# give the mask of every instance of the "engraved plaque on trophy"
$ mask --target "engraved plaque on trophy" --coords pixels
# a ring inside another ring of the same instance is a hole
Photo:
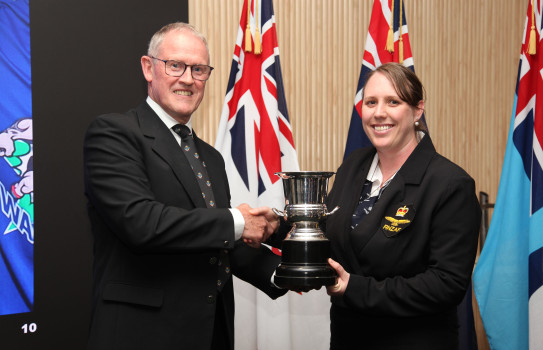
[[[282,254],[281,263],[275,271],[275,284],[280,287],[297,290],[303,288],[317,288],[324,285],[335,285],[336,275],[335,270],[329,266],[327,261],[330,256],[330,243],[318,225],[325,220],[327,216],[333,214],[338,208],[328,212],[325,203],[328,187],[328,180],[335,173],[331,172],[317,172],[305,171],[303,172],[285,172],[275,173],[282,179],[285,198],[285,207],[283,212],[273,209],[277,215],[286,217],[286,221],[294,225],[282,243]]]

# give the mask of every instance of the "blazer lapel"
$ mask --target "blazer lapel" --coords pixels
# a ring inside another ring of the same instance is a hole
[[[402,203],[405,197],[405,189],[407,185],[412,185],[416,186],[420,185],[421,181],[432,158],[436,153],[435,149],[429,136],[425,136],[409,157],[377,201],[369,214],[364,218],[363,222],[352,231],[351,237],[355,254],[359,255],[369,241],[376,233],[380,231],[382,220],[386,214],[386,210]]]
[[[197,137],[196,133],[193,131],[195,142],[202,159],[206,163],[206,168],[212,187],[216,203],[218,208],[225,208],[230,207],[230,196],[226,172],[225,171],[224,163],[220,155],[213,147]]]
[[[341,221],[344,225],[343,232],[351,232],[352,220],[352,216],[358,204],[362,190],[364,184],[366,179],[369,166],[371,163],[371,159],[370,162],[365,162],[357,173],[358,176],[355,179],[353,183],[353,189],[349,190],[347,200],[339,204],[345,206],[345,209],[342,213]],[[346,252],[352,250],[352,240],[349,234],[341,235],[341,236],[344,241],[341,243]]]
[[[381,221],[384,216],[387,209],[392,203],[400,202],[404,196],[405,183],[401,175],[398,173],[382,193],[380,198],[375,203],[370,213],[363,219],[362,223],[355,228],[351,233],[352,245],[356,255],[360,255],[365,246],[378,231],[380,231],[380,225]]]
[[[144,102],[138,109],[138,116],[142,132],[144,136],[152,140],[152,148],[158,156],[165,160],[172,169],[175,175],[187,192],[195,207],[207,207],[201,193],[198,183],[191,167],[175,138],[153,110]]]
[[[363,154],[358,158],[357,162],[349,166],[343,166],[341,178],[335,178],[333,189],[328,198],[327,205],[327,210],[333,210],[336,205],[340,207],[338,211],[326,219],[326,227],[341,226],[341,229],[329,230],[338,233],[336,235],[329,237],[332,241],[336,241],[341,250],[335,252],[345,254],[345,258],[350,262],[351,267],[357,266],[358,262],[353,247],[353,243],[351,235],[351,229],[352,215],[358,203],[363,186],[370,166],[372,161],[375,150]]]

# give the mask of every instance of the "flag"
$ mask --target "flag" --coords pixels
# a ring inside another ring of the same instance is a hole
[[[536,0],[535,4],[530,0],[528,8],[520,57],[515,97],[506,150],[496,202],[487,238],[474,272],[474,290],[489,343],[492,349],[530,350],[543,349],[543,274],[542,270],[543,254],[543,150],[543,82],[541,74],[543,66],[543,46],[541,41],[542,21],[542,0]]]
[[[29,4],[28,0],[0,0],[0,158],[0,315],[4,315],[28,312],[32,311],[34,302],[34,222],[33,199],[33,165],[31,68]]]
[[[267,206],[283,210],[285,206],[283,187],[279,177],[274,173],[284,171],[298,171],[299,167],[284,93],[275,21],[272,0],[244,1],[230,75],[215,146],[224,157],[232,196],[232,208],[247,202],[251,207]],[[238,279],[234,279],[236,310],[235,329],[236,349],[258,350],[275,349],[327,349],[329,344],[329,300],[324,288],[301,295],[291,292],[275,301],[248,284]]]
[[[409,39],[404,7],[402,0],[375,0],[373,6],[368,33],[367,35],[362,65],[357,87],[352,115],[348,133],[344,157],[345,158],[355,149],[372,145],[363,130],[361,117],[362,101],[362,90],[365,83],[367,74],[382,64],[390,62],[398,62],[414,71],[414,64]]]

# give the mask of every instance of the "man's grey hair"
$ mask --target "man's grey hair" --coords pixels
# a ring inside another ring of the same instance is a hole
[[[209,50],[207,41],[204,35],[199,32],[196,27],[190,24],[182,22],[175,22],[164,26],[158,31],[154,34],[150,41],[147,54],[148,56],[157,57],[159,50],[160,46],[162,43],[166,34],[172,31],[177,31],[181,32],[185,31],[189,32],[193,34],[197,37],[204,43],[209,57]]]

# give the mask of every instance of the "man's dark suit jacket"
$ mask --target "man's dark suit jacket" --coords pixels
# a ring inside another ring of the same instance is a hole
[[[472,178],[459,167],[437,153],[430,138],[427,134],[421,141],[378,200],[371,211],[353,231],[350,227],[352,215],[358,203],[361,191],[376,151],[373,147],[357,150],[339,168],[327,201],[327,208],[341,207],[336,213],[328,217],[326,223],[326,235],[331,240],[333,257],[351,274],[345,294],[341,297],[332,297],[331,319],[332,343],[344,341],[365,349],[454,349],[457,341],[457,324],[456,307],[464,296],[470,280],[476,252],[481,213],[475,192],[475,184]]]
[[[228,250],[232,272],[275,298],[285,293],[271,286],[270,277],[281,260],[267,249],[254,249],[234,240],[234,226],[232,216],[228,209],[230,202],[229,187],[222,157],[215,149],[195,136],[195,141],[201,157],[206,163],[218,209],[207,209],[193,172],[174,136],[146,102],[125,114],[112,114],[100,116],[92,122],[87,131],[84,149],[85,188],[88,199],[88,210],[94,238],[94,269],[93,308],[88,349],[210,349],[218,294],[217,283],[220,271],[226,268],[218,263],[220,250]],[[230,277],[220,293],[230,340],[229,346],[233,350],[234,304],[232,280]]]

